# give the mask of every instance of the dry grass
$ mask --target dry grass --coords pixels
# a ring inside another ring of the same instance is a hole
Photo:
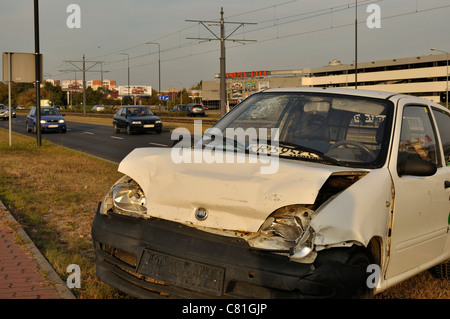
[[[0,151],[2,163],[0,167],[0,198],[23,227],[36,245],[63,279],[67,276],[66,270],[68,265],[77,264],[81,267],[82,277],[82,288],[74,291],[78,298],[118,298],[119,293],[98,281],[95,276],[95,264],[92,247],[91,226],[97,205],[112,184],[120,177],[116,165],[73,151],[60,147],[43,140],[42,147],[38,148],[35,140],[14,134],[12,148],[8,143],[8,133],[0,129]]]
[[[13,134],[13,147],[8,146],[8,132],[0,128],[0,156],[2,163],[0,167],[0,198],[27,232],[39,249],[63,279],[67,278],[66,267],[71,264],[79,264],[82,272],[82,287],[72,292],[79,298],[90,299],[123,298],[128,297],[98,281],[96,277],[91,234],[91,225],[98,203],[121,174],[117,172],[117,165],[75,151],[71,151],[43,140],[42,147],[38,148],[35,140],[21,135]],[[376,296],[377,299],[450,299],[450,281],[436,279],[428,272],[424,272]]]

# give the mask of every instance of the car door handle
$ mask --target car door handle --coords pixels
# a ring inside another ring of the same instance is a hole
[[[450,181],[446,181],[444,182],[444,186],[447,190],[447,188],[450,188]]]

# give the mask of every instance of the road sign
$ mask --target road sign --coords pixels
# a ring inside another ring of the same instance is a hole
[[[167,95],[163,95],[165,96],[159,96],[159,100],[162,101],[168,101],[169,100],[169,96]]]

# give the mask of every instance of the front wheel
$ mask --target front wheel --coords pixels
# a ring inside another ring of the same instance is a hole
[[[374,289],[369,287],[368,282],[368,274],[367,272],[368,266],[372,264],[371,260],[367,252],[361,249],[361,250],[357,249],[350,257],[347,262],[348,265],[360,267],[361,270],[365,273],[367,273],[367,275],[362,277],[360,284],[357,290],[353,295],[352,298],[357,299],[369,299],[373,298],[374,294]]]
[[[133,133],[131,129],[130,125],[127,125],[127,129],[126,127],[127,133],[128,135],[132,135]]]
[[[432,268],[432,274],[439,279],[450,280],[450,260],[447,260],[449,261],[440,264]]]

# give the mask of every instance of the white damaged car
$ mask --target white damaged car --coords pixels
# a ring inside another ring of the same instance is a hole
[[[97,275],[102,281],[139,298],[336,298],[369,297],[421,272],[433,268],[444,280],[449,278],[450,262],[450,115],[447,109],[430,101],[402,94],[346,89],[269,89],[251,95],[223,118],[191,147],[191,138],[186,130],[173,131],[172,140],[182,140],[171,149],[155,148],[137,148],[120,163],[119,170],[124,175],[111,189],[99,206],[92,228],[97,265]]]

